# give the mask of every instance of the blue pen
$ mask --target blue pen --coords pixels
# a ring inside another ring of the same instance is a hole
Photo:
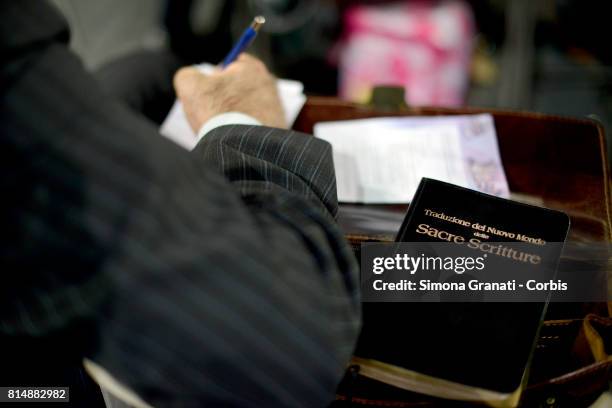
[[[252,42],[256,36],[259,29],[261,25],[265,24],[265,18],[262,16],[256,16],[251,24],[242,34],[240,38],[225,58],[221,64],[222,69],[233,62]]]

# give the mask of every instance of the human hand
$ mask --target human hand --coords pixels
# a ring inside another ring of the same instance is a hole
[[[282,128],[286,128],[283,109],[277,91],[276,81],[260,60],[247,54],[241,54],[236,61],[229,65],[223,70],[218,70],[209,75],[202,74],[196,67],[183,67],[174,75],[174,87],[178,97],[182,103],[188,121],[192,129],[197,133],[203,124],[215,115],[226,112],[235,111],[249,115],[260,121],[263,125]]]

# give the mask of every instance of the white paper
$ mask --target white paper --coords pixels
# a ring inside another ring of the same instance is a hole
[[[509,191],[499,152],[492,116],[487,114],[458,116],[382,118],[317,123],[314,128],[314,135],[331,143],[337,182],[338,198],[340,202],[380,203],[406,203],[411,201],[422,177],[432,178],[503,197],[509,197]]]
[[[160,127],[160,133],[184,148],[191,150],[197,145],[197,136],[190,126],[186,117],[181,103],[177,100],[172,107],[168,115]],[[283,79],[279,79],[277,82],[278,91],[284,111],[287,126],[291,127],[306,101],[306,97],[303,93],[303,84],[299,81]],[[202,64],[197,66],[203,74],[209,74],[216,68],[210,64]]]

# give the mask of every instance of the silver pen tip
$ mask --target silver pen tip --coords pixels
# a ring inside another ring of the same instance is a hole
[[[260,27],[260,26],[264,24],[265,22],[266,21],[264,16],[256,16],[251,24],[251,28],[255,30],[256,32]]]

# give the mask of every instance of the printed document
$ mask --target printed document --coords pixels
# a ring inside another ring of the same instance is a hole
[[[338,198],[340,202],[377,203],[381,204],[410,202],[422,177],[427,177],[451,183],[501,197],[509,198],[509,190],[498,147],[493,118],[490,114],[429,117],[391,117],[316,123],[314,130],[315,136],[331,143],[337,182]]]

